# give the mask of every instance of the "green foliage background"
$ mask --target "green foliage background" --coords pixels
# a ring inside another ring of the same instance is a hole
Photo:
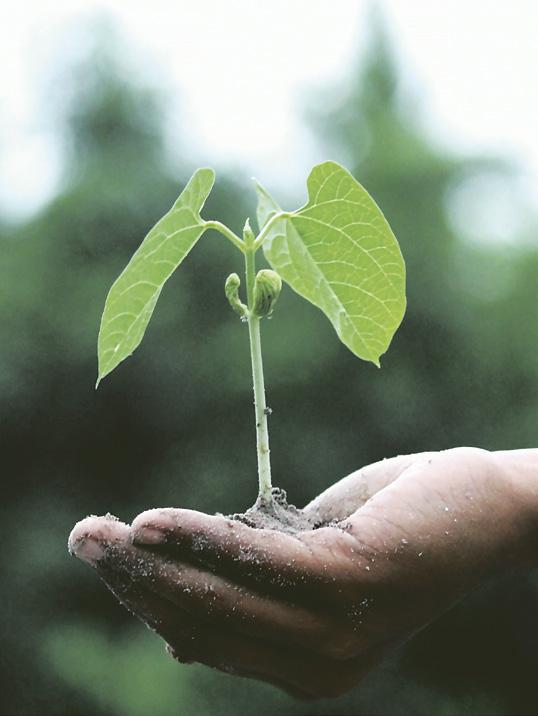
[[[180,667],[167,657],[159,640],[128,616],[88,569],[67,557],[66,540],[73,523],[86,514],[110,511],[128,521],[147,506],[178,505],[210,511],[238,511],[253,502],[257,488],[247,334],[223,298],[224,278],[238,268],[236,252],[221,236],[205,236],[164,291],[143,347],[94,393],[97,330],[106,292],[153,222],[170,206],[198,161],[186,151],[179,175],[167,162],[160,97],[123,77],[106,51],[75,72],[71,102],[61,131],[67,152],[63,191],[38,215],[18,226],[0,222],[0,434],[4,487],[0,510],[3,533],[0,630],[0,713],[21,715],[108,715],[337,714],[530,714],[536,712],[535,654],[538,631],[538,580],[534,574],[510,574],[471,597],[413,640],[347,697],[306,706],[291,700],[271,688],[197,667]],[[493,449],[535,446],[538,415],[538,303],[536,299],[538,252],[530,241],[497,246],[470,244],[457,234],[449,210],[450,193],[471,176],[493,173],[508,177],[513,170],[503,162],[443,154],[428,141],[413,120],[412,102],[400,96],[397,69],[381,32],[377,32],[362,72],[352,75],[346,91],[320,93],[308,118],[317,138],[320,156],[332,157],[350,169],[377,199],[399,239],[408,269],[409,309],[380,371],[354,358],[337,340],[328,321],[317,310],[284,289],[275,318],[263,326],[275,482],[287,490],[292,501],[301,505],[328,485],[363,464],[391,455],[465,444]],[[254,216],[254,196],[248,178],[217,167],[218,181],[205,213],[240,231],[246,215]],[[285,209],[290,206],[277,187],[269,186]]]

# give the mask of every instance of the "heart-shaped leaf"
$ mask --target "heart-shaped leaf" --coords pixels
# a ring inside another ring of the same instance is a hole
[[[122,361],[132,354],[142,339],[158,298],[165,283],[193,247],[205,230],[205,222],[200,216],[200,212],[212,188],[215,176],[212,169],[204,168],[196,171],[173,206],[150,231],[121,274],[112,286],[107,297],[100,327],[98,342],[98,360],[99,364],[97,384]]]
[[[271,226],[263,245],[263,250],[271,266],[300,295],[322,310],[330,320],[342,342],[356,355],[379,366],[379,358],[387,349],[405,311],[405,267],[398,243],[388,223],[374,200],[349,172],[335,162],[328,161],[313,167],[307,182],[309,202],[296,212],[286,213]],[[258,185],[258,222],[261,228],[276,214],[282,211],[265,189]]]

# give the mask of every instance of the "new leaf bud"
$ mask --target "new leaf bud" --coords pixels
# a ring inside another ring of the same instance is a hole
[[[274,308],[282,287],[282,282],[280,276],[274,271],[266,269],[259,271],[255,278],[253,315],[259,318],[270,316]]]
[[[253,232],[251,227],[249,218],[247,218],[243,229],[243,236],[245,243],[249,244],[254,242],[255,238],[254,232]]]
[[[248,313],[247,306],[241,302],[239,295],[240,279],[237,273],[232,273],[227,277],[225,284],[225,294],[233,310],[240,315],[242,319],[246,318]]]

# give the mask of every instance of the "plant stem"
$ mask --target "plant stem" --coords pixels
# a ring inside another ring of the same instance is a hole
[[[239,236],[238,236],[230,229],[219,221],[215,221],[205,221],[205,229],[213,229],[217,231],[227,238],[239,249],[243,252],[245,245]]]
[[[255,261],[255,249],[253,243],[247,239],[245,243],[245,257],[247,296],[249,309],[248,322],[253,380],[254,398],[256,424],[257,452],[259,487],[258,503],[264,506],[269,506],[272,502],[272,492],[268,427],[261,346],[260,325],[260,319],[252,314],[252,309],[254,302]]]
[[[266,223],[262,230],[256,239],[254,243],[254,249],[257,250],[263,243],[267,235],[277,222],[281,220],[290,216],[290,212],[278,212],[272,216],[270,220]]]

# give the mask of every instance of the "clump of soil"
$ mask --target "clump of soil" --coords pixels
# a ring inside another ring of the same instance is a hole
[[[236,520],[255,528],[278,531],[290,534],[315,529],[322,525],[316,515],[307,515],[301,510],[287,502],[286,491],[273,487],[272,492],[272,500],[269,504],[259,498],[254,505],[245,512],[230,515],[231,519]]]

